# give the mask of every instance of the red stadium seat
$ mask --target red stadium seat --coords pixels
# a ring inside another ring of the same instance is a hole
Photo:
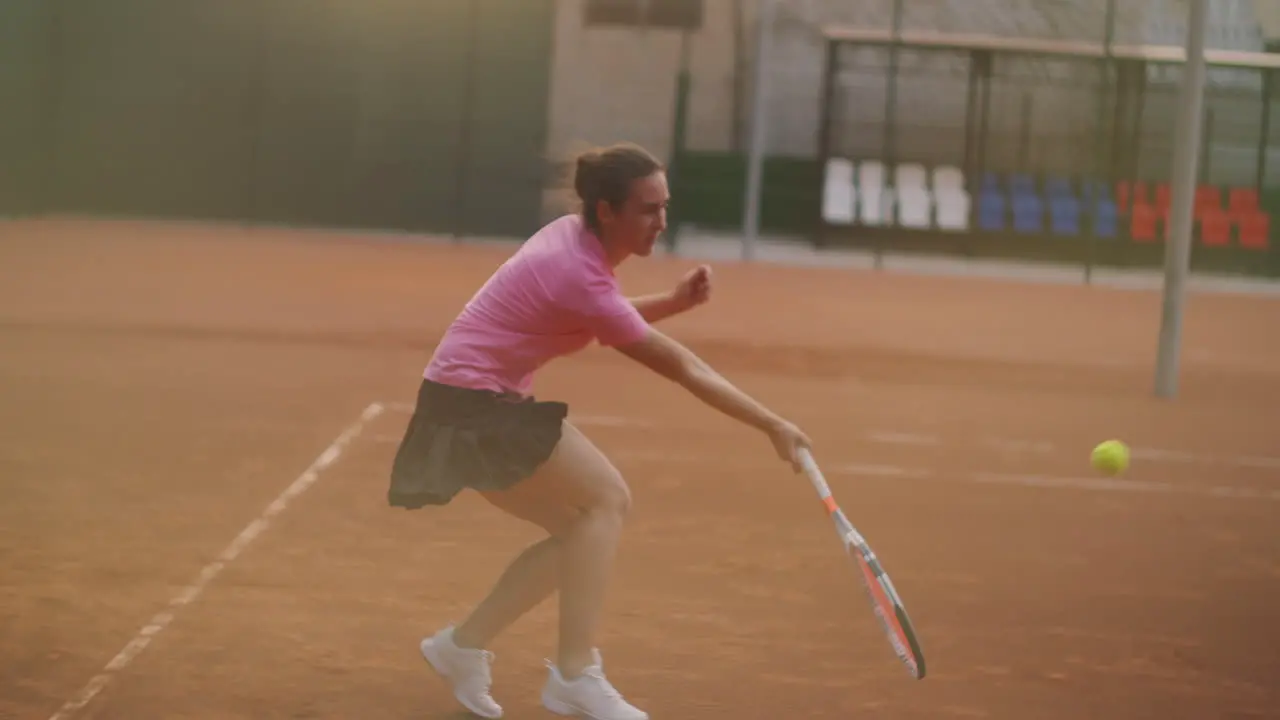
[[[1132,207],[1130,221],[1130,237],[1137,242],[1150,243],[1158,241],[1157,227],[1158,223],[1158,212],[1154,206],[1143,203],[1135,203]]]
[[[1194,206],[1198,215],[1201,211],[1218,211],[1222,210],[1222,196],[1220,187],[1209,185],[1201,185],[1195,190]]]
[[[1270,217],[1267,213],[1260,211],[1256,212],[1237,215],[1236,220],[1239,231],[1239,241],[1242,248],[1253,250],[1265,250],[1269,248],[1270,223]]]
[[[1233,216],[1238,216],[1256,213],[1259,208],[1259,195],[1257,190],[1253,188],[1231,188],[1229,195],[1228,206],[1230,211]]]
[[[1162,183],[1157,186],[1155,196],[1155,206],[1157,210],[1162,217],[1167,217],[1172,203],[1172,197],[1171,186],[1167,183]]]
[[[1232,225],[1230,216],[1220,210],[1211,210],[1206,207],[1200,215],[1200,236],[1202,244],[1211,247],[1225,247],[1231,245],[1231,233]]]
[[[1138,182],[1119,181],[1116,186],[1116,203],[1120,212],[1128,212],[1130,207],[1131,202],[1144,204],[1148,202],[1146,183]]]

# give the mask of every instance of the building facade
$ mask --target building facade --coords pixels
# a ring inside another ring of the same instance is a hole
[[[600,21],[591,17],[593,5],[669,5],[680,0],[558,0],[556,19],[548,150],[553,158],[566,158],[579,146],[625,140],[640,142],[666,158],[672,151],[675,91],[683,57],[687,57],[692,86],[686,146],[699,150],[728,151],[742,148],[750,102],[750,77],[755,37],[755,0],[701,0],[696,24],[688,28]],[[1030,127],[1029,163],[1071,171],[1098,120],[1097,71],[1084,64],[1003,60],[992,89],[992,134],[999,139],[992,152],[1021,153],[1016,137]],[[825,23],[887,28],[893,26],[893,0],[778,0],[778,17],[773,29],[773,57],[770,65],[769,154],[810,157],[817,152],[823,55],[820,29]],[[902,26],[908,29],[1021,37],[1102,41],[1106,36],[1107,0],[904,0]],[[896,93],[898,143],[928,162],[955,162],[962,151],[966,101],[966,58],[902,53]],[[851,53],[837,83],[837,140],[852,154],[875,154],[881,149],[887,88],[884,53],[868,50]],[[1113,39],[1120,44],[1182,44],[1186,34],[1187,0],[1115,0]],[[1211,0],[1209,47],[1256,51],[1266,47],[1262,29],[1280,10],[1277,0]],[[1176,68],[1153,77],[1152,119],[1176,93]],[[1258,83],[1255,75],[1214,71],[1214,85]],[[1167,143],[1171,128],[1153,128],[1151,135]]]

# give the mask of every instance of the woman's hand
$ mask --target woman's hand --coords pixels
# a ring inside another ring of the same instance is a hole
[[[709,265],[701,265],[686,274],[679,282],[673,292],[673,298],[683,312],[694,308],[709,301],[712,289],[712,272]]]
[[[803,469],[798,455],[801,448],[808,449],[812,447],[812,441],[796,425],[784,420],[780,420],[768,429],[768,434],[780,459],[790,463],[794,471],[798,473]]]

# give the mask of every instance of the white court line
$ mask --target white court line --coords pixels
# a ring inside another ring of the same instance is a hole
[[[1132,460],[1181,464],[1216,465],[1280,471],[1280,457],[1237,455],[1207,455],[1138,446],[1130,448]],[[941,447],[954,444],[934,435],[888,431],[869,431],[860,436],[863,440],[877,444],[925,447]],[[1024,453],[1049,454],[1063,450],[1050,442],[993,437],[989,437],[980,441],[982,445],[1001,451]],[[582,427],[625,427],[642,429],[659,427],[659,423],[620,416],[570,416],[570,421]],[[403,403],[390,403],[387,408],[396,412],[411,413],[414,406]]]
[[[933,469],[892,465],[837,462],[823,464],[824,473],[830,477],[873,478],[951,482],[959,481],[977,484],[1014,486],[1045,489],[1067,489],[1097,492],[1146,493],[1201,496],[1225,499],[1252,500],[1280,502],[1280,490],[1270,491],[1234,486],[1201,486],[1119,478],[1065,476],[988,472],[939,472]],[[655,451],[623,451],[609,452],[615,460],[695,465],[742,472],[757,472],[770,466],[759,463],[745,462],[726,456]],[[368,437],[370,441],[380,444],[398,444],[402,440],[400,435],[379,434]]]
[[[115,674],[130,664],[173,620],[178,611],[195,600],[221,571],[241,554],[245,548],[266,530],[271,519],[283,511],[291,501],[315,483],[321,473],[335,463],[349,444],[360,435],[369,422],[384,412],[384,404],[372,403],[362,412],[359,418],[343,430],[331,444],[255,519],[239,533],[214,561],[204,567],[194,581],[172,598],[166,608],[155,615],[117,655],[73,697],[51,716],[50,720],[65,720],[86,705],[109,684]]]

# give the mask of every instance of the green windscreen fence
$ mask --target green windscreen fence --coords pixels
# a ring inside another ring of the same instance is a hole
[[[749,157],[744,153],[700,151],[683,151],[674,162],[676,171],[672,180],[673,212],[680,223],[716,230],[739,230],[743,224]],[[760,216],[760,227],[763,232],[783,234],[807,234],[814,230],[821,190],[821,167],[813,158],[766,157],[763,164]]]
[[[47,173],[50,144],[46,119],[49,108],[48,75],[50,71],[49,20],[51,15],[48,4],[42,0],[0,0],[0,217],[28,215],[40,211],[46,202],[49,177]]]
[[[471,93],[468,102],[466,154],[462,177],[461,224],[481,235],[526,234],[529,217],[539,217],[547,165],[545,154],[548,116],[553,2],[542,0],[472,0],[474,41],[468,60]]]
[[[152,216],[196,216],[233,217],[242,213],[247,192],[255,126],[252,88],[256,73],[256,18],[253,4],[237,2],[198,2],[191,0],[115,0],[111,2],[57,3],[52,49],[57,67],[53,116],[55,139],[54,165],[58,208],[75,212]]]
[[[553,0],[471,0],[467,2],[407,0],[222,0],[113,0],[109,2],[44,3],[37,0],[3,0],[0,5],[0,94],[7,101],[0,122],[0,147],[10,159],[0,170],[0,207],[28,207],[34,201],[12,189],[44,166],[50,178],[49,209],[92,214],[230,219],[299,225],[378,228],[465,234],[528,234],[539,222],[546,133]],[[44,146],[26,139],[47,127]]]

